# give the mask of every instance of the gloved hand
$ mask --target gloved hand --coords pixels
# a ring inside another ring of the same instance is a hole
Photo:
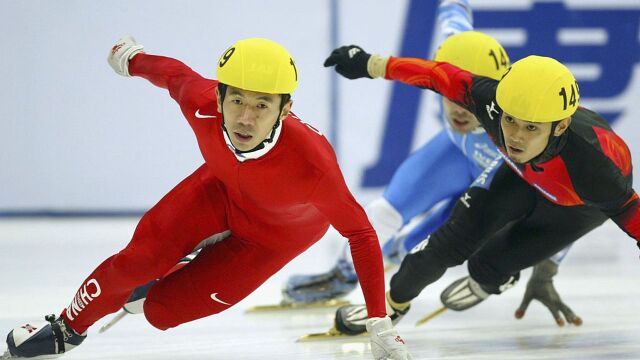
[[[553,284],[553,278],[557,273],[558,269],[558,265],[551,260],[547,259],[534,266],[533,273],[527,284],[527,287],[521,304],[515,313],[515,317],[519,319],[523,318],[530,303],[533,299],[540,301],[552,314],[556,322],[560,326],[564,326],[566,321],[577,326],[582,324],[582,319],[578,316],[562,301]]]
[[[372,78],[367,69],[368,62],[371,55],[358,46],[354,45],[350,45],[348,46],[343,46],[333,50],[329,57],[324,61],[324,67],[336,66],[335,67],[336,72],[349,79],[356,79],[365,77]]]
[[[381,318],[370,318],[366,323],[366,329],[370,336],[372,353],[375,360],[382,360],[386,359],[397,360],[412,360],[404,341],[397,332],[393,326],[390,318],[388,316]]]
[[[134,38],[130,35],[126,35],[118,40],[111,50],[108,57],[108,62],[115,72],[123,76],[129,77],[130,76],[128,69],[130,59],[137,54],[143,52],[144,47],[138,44]]]

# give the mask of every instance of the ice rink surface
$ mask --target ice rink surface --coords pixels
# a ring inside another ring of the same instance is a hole
[[[640,285],[640,252],[633,241],[610,221],[603,226],[577,242],[561,267],[555,284],[562,297],[585,322],[581,327],[558,327],[547,310],[538,303],[533,303],[523,320],[514,320],[513,313],[519,304],[530,270],[525,270],[519,284],[501,296],[495,296],[464,313],[447,312],[421,327],[415,327],[415,320],[439,306],[439,292],[452,281],[466,273],[464,266],[449,270],[445,276],[427,289],[413,302],[411,311],[397,327],[409,346],[415,359],[640,359]],[[105,334],[98,334],[98,329],[108,318],[102,320],[89,330],[89,336],[82,346],[65,355],[62,359],[133,359],[137,360],[180,359],[371,359],[366,337],[298,344],[296,338],[305,333],[326,330],[332,324],[333,310],[295,311],[245,315],[244,310],[252,305],[278,302],[281,285],[288,275],[295,273],[311,273],[327,269],[332,263],[342,240],[331,234],[290,264],[249,297],[226,312],[162,332],[148,325],[142,316],[128,316]],[[68,304],[83,279],[101,261],[125,245],[131,235],[137,219],[114,219],[10,220],[0,220],[0,334],[3,338],[10,329],[29,320],[42,320],[43,315],[58,312]],[[358,290],[349,299],[356,303],[363,300]],[[247,271],[247,269],[229,269],[228,271]],[[7,349],[3,342],[0,353]]]

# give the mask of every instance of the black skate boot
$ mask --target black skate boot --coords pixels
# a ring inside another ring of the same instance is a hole
[[[67,326],[62,317],[57,318],[52,314],[44,317],[46,321],[40,321],[29,323],[13,329],[8,335],[6,340],[8,349],[1,359],[20,359],[24,358],[45,359],[53,359],[74,348],[82,343],[87,335],[80,335]]]

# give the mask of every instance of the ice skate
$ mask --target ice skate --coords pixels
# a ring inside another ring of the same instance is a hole
[[[357,287],[358,281],[353,265],[345,260],[340,260],[333,269],[325,273],[313,275],[297,275],[290,278],[285,285],[282,291],[283,299],[279,304],[255,306],[246,310],[246,312],[257,312],[319,308],[333,308],[349,304],[349,301],[339,300],[350,293]]]
[[[441,296],[441,301],[443,306],[421,318],[416,322],[416,326],[419,326],[429,321],[445,312],[449,309],[456,311],[462,311],[470,308],[485,300],[490,294],[483,289],[478,283],[469,276],[466,276],[455,281],[442,291]]]
[[[366,335],[366,323],[368,319],[368,315],[366,305],[346,305],[337,309],[333,327],[325,332],[308,334],[299,338],[298,341],[309,341],[322,340],[341,337],[349,337],[362,335]],[[387,291],[386,298],[386,310],[389,317],[394,325],[398,323],[410,309],[410,303],[398,304],[391,300]]]
[[[14,328],[8,335],[6,340],[8,349],[0,359],[53,359],[61,356],[82,343],[87,336],[78,334],[74,330],[67,326],[62,317],[56,318],[54,314],[45,316],[45,321],[39,321],[33,322]]]

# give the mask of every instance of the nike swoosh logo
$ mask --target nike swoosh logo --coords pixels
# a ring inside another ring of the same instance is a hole
[[[216,116],[214,115],[204,115],[200,114],[200,109],[197,109],[195,113],[195,117],[198,118],[202,119],[209,118],[216,118]]]
[[[228,303],[221,300],[217,298],[217,294],[219,293],[212,293],[210,296],[212,300],[213,300],[219,303],[230,306],[232,305]]]

